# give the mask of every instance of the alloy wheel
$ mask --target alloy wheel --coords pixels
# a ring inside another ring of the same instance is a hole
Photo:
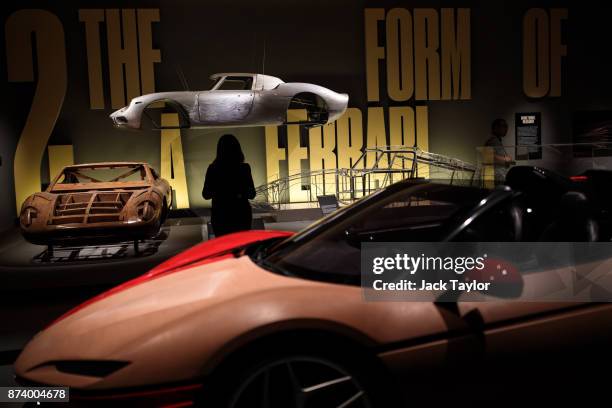
[[[353,376],[337,364],[321,358],[297,356],[273,361],[264,365],[246,378],[240,385],[234,394],[229,408],[308,408],[312,407],[321,408],[372,408],[366,391]]]

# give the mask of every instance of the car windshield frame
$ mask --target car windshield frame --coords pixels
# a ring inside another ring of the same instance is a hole
[[[235,92],[240,91],[251,91],[254,89],[256,80],[255,80],[254,76],[250,75],[229,75],[227,76],[219,77],[214,83],[210,91],[233,91]],[[243,81],[247,86],[250,80],[250,87],[243,89],[220,89],[227,81],[236,82]]]
[[[490,194],[491,190],[484,188],[451,185],[430,180],[406,180],[392,185],[376,192],[352,204],[342,208],[312,224],[307,228],[288,238],[267,248],[264,254],[259,254],[253,259],[263,267],[274,272],[306,279],[349,284],[359,284],[360,275],[338,274],[295,266],[288,267],[279,261],[288,254],[298,249],[303,245],[307,245],[329,231],[351,223],[351,220],[356,220],[373,211],[403,194],[410,194],[410,191],[418,191],[423,188],[442,186],[446,186],[450,188],[469,188],[478,193],[484,198]],[[470,211],[482,204],[483,199],[479,199],[463,208],[458,208],[457,212],[447,218],[445,227],[452,228],[455,224],[454,218]]]
[[[117,183],[149,183],[150,177],[145,164],[134,164],[100,165],[65,167],[49,186],[48,191],[52,191],[60,186],[81,185],[93,185]],[[88,174],[82,173],[82,171],[101,170],[114,170],[121,169],[123,170],[110,180],[99,180]],[[141,171],[142,176],[140,180],[124,180],[128,177]],[[64,182],[65,177],[69,173],[78,178],[76,182]],[[79,176],[87,181],[82,181],[78,180]]]

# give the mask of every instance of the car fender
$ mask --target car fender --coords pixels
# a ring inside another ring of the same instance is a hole
[[[286,83],[280,85],[276,90],[278,94],[286,99],[287,107],[288,108],[292,98],[296,95],[302,93],[312,93],[322,98],[326,105],[330,116],[328,122],[331,122],[335,120],[345,112],[348,106],[348,102],[349,98],[347,94],[341,94],[324,87],[317,85],[305,83]]]
[[[227,253],[216,258],[208,258],[176,271],[172,270],[134,285],[96,301],[60,320],[36,336],[26,347],[15,364],[17,374],[35,381],[92,389],[104,389],[198,379],[204,373],[209,373],[229,350],[224,345],[234,342],[234,348],[246,343],[256,335],[270,334],[274,329],[291,330],[303,329],[305,324],[345,333],[348,326],[356,337],[369,338],[373,344],[387,344],[446,332],[449,327],[434,304],[425,302],[363,302],[361,288],[288,277],[264,270],[245,256],[237,258]],[[48,362],[74,359],[128,361],[129,365],[103,378],[76,377],[52,370]],[[152,371],[151,364],[165,369]],[[408,320],[412,324],[398,324]]]
[[[55,206],[56,196],[52,194],[43,192],[33,194],[26,199],[23,203],[20,210],[20,225],[23,231],[37,231],[45,228],[50,214]],[[22,214],[29,206],[37,211],[37,217],[33,219],[30,225],[26,226],[23,223],[21,219]]]

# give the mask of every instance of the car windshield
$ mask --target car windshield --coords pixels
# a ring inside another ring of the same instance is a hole
[[[230,76],[223,79],[221,84],[216,87],[216,90],[252,90],[253,77],[244,77]]]
[[[281,244],[262,260],[265,266],[282,271],[288,274],[319,280],[358,284],[360,277],[360,252],[361,242],[400,242],[413,241],[424,242],[441,240],[453,219],[475,207],[490,192],[484,189],[424,182],[422,183],[400,183],[333,214]]]
[[[110,182],[133,182],[146,180],[146,172],[144,166],[140,165],[124,165],[120,166],[108,166],[76,167],[69,167],[64,170],[55,184],[97,183]]]

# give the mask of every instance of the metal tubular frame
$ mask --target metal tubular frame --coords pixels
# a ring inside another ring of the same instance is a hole
[[[467,178],[472,183],[478,169],[475,165],[439,154],[423,151],[417,147],[397,146],[384,146],[382,147],[366,148],[351,168],[327,169],[322,169],[292,174],[284,177],[279,177],[272,181],[256,188],[256,197],[253,201],[254,207],[280,209],[282,204],[289,203],[289,191],[291,186],[299,182],[301,186],[309,186],[308,202],[317,202],[317,195],[334,193],[340,202],[351,202],[402,179],[411,179],[419,177],[419,165],[426,166],[421,173],[430,175],[433,170],[451,172],[447,178],[453,181]],[[334,191],[327,191],[326,187],[332,184],[325,180],[331,176],[334,180]],[[368,167],[368,157],[374,157],[374,163]]]

